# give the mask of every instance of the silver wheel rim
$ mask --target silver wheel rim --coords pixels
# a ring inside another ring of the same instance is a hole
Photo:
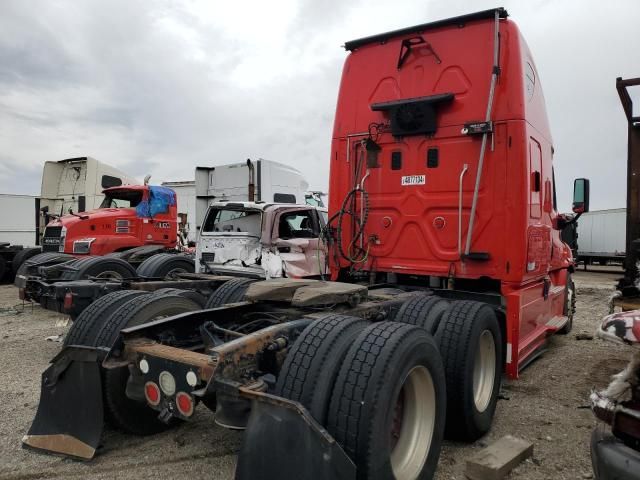
[[[123,277],[119,272],[108,270],[102,272],[95,276],[95,278],[102,279],[108,279],[121,280],[124,278]]]
[[[473,386],[474,400],[476,408],[479,412],[484,412],[489,405],[491,399],[494,386],[496,367],[496,354],[494,337],[490,330],[484,330],[480,336],[476,353],[473,377]]]
[[[429,371],[423,366],[416,366],[406,376],[402,386],[398,401],[402,403],[401,424],[397,441],[392,449],[390,459],[392,469],[394,476],[397,480],[413,480],[418,478],[425,465],[430,449],[435,425],[436,411],[436,398],[433,380]]]

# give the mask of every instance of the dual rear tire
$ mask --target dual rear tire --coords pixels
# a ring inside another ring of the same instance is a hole
[[[174,293],[168,293],[161,296],[138,291],[117,291],[106,295],[97,300],[84,310],[72,325],[65,339],[65,345],[73,345],[112,348],[122,329],[142,324],[165,317],[201,309],[200,305],[193,300]],[[105,419],[111,426],[124,432],[139,435],[147,435],[166,430],[169,426],[159,420],[157,412],[148,407],[146,403],[133,400],[126,393],[131,373],[127,367],[109,369],[101,369],[101,374]]]
[[[340,315],[329,315],[316,321],[304,330],[292,347],[280,372],[276,386],[276,394],[299,402],[308,409],[312,416],[327,429],[357,465],[358,478],[377,479],[396,478],[402,480],[431,478],[436,467],[443,435],[445,416],[445,384],[441,359],[432,336],[420,327],[393,322],[370,323],[362,319]]]
[[[402,305],[392,322],[370,323],[362,319],[340,315],[329,315],[314,322],[305,329],[290,349],[278,377],[275,394],[301,403],[320,424],[324,426],[356,464],[358,479],[395,478],[405,480],[432,478],[436,468],[443,437],[468,441],[476,440],[489,430],[495,411],[502,375],[502,332],[494,309],[484,303],[469,301],[450,302],[434,296],[418,296]]]
[[[503,347],[502,332],[494,309],[485,303],[473,301],[447,301],[434,295],[421,295],[413,298],[404,303],[395,316],[396,321],[419,326],[433,334],[441,355],[445,372],[447,396],[447,418],[445,436],[451,440],[475,441],[489,431],[495,411],[502,377]]]

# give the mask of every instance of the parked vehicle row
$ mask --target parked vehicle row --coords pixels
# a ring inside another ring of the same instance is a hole
[[[471,442],[490,430],[503,374],[515,380],[523,368],[543,351],[550,334],[570,332],[575,305],[572,254],[559,235],[570,219],[558,213],[553,172],[553,150],[539,77],[527,45],[504,9],[494,9],[346,42],[347,56],[339,93],[332,139],[329,215],[317,208],[242,202],[209,203],[199,238],[194,274],[179,272],[177,282],[195,282],[182,290],[165,281],[139,282],[141,264],[132,283],[125,278],[79,313],[61,350],[43,374],[38,412],[22,443],[31,448],[90,460],[101,441],[104,420],[128,433],[150,435],[190,420],[200,404],[215,411],[215,423],[227,428],[246,429],[236,472],[237,479],[417,479],[434,477],[443,437]],[[589,211],[589,181],[578,178],[574,183],[573,213]],[[55,290],[66,282],[53,282]]]

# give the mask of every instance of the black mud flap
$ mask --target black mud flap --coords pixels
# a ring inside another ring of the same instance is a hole
[[[253,397],[252,408],[244,438],[244,442],[239,454],[235,476],[235,480],[266,480],[270,479],[293,480],[319,480],[323,479],[352,480],[356,478],[356,466],[327,431],[323,429],[299,403],[270,395],[256,393]]]
[[[103,407],[100,362],[101,353],[97,349],[82,347],[66,347],[56,356],[42,376],[40,400],[35,418],[27,434],[22,439],[23,447],[31,448],[49,453],[62,454],[82,459],[92,459],[99,444],[103,428]]]

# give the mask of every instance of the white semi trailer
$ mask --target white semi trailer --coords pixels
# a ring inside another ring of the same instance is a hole
[[[626,208],[620,208],[586,212],[579,217],[577,229],[578,258],[585,266],[594,263],[605,265],[611,262],[622,262],[625,256],[626,232]]]
[[[11,194],[0,194],[0,241],[14,245],[31,246],[35,246],[38,240],[36,226],[36,218],[38,214],[39,200],[38,196]]]

